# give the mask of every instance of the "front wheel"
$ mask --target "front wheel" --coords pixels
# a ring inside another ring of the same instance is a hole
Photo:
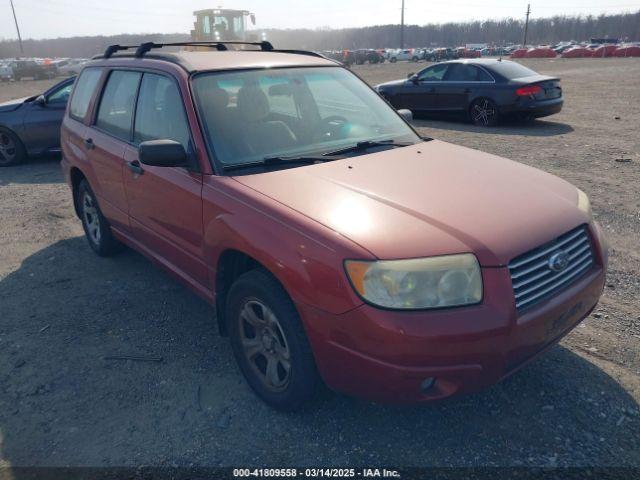
[[[389,59],[390,63],[395,63],[397,62],[397,58],[393,57]]]
[[[235,358],[246,380],[255,393],[265,402],[276,409],[288,411],[296,410],[316,395],[320,382],[312,352],[299,316],[293,303],[279,282],[265,270],[253,270],[240,276],[232,286],[227,301],[227,315],[230,338]]]
[[[499,111],[497,105],[490,99],[483,98],[474,101],[469,109],[471,121],[476,125],[481,126],[493,126],[497,125],[500,119]]]
[[[24,146],[18,137],[12,131],[4,129],[0,129],[0,167],[7,166],[16,165],[23,162],[27,156]]]
[[[92,249],[100,256],[110,256],[122,250],[123,245],[114,238],[107,220],[103,215],[100,209],[95,195],[86,180],[82,180],[79,185],[76,199],[81,220],[86,237]]]

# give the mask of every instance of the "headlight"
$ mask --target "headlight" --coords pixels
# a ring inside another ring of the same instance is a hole
[[[363,299],[370,303],[384,308],[401,309],[425,309],[458,306],[479,303],[482,299],[482,281],[480,269],[477,259],[473,254],[458,254],[419,259],[380,261],[345,261],[345,267],[349,278],[354,288]]]
[[[578,208],[586,214],[590,219],[592,215],[590,201],[586,193],[579,189],[577,189],[578,193]]]

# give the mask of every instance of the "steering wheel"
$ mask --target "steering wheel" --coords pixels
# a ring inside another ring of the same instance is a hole
[[[340,138],[344,136],[344,133],[341,131],[344,126],[350,122],[344,117],[337,115],[331,115],[321,120],[319,128],[319,134],[324,138]]]

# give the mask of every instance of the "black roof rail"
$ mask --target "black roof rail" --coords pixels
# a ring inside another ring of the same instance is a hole
[[[153,49],[159,49],[164,47],[187,46],[197,46],[214,48],[219,51],[228,51],[227,45],[248,45],[259,46],[261,51],[285,53],[313,56],[328,59],[325,55],[312,51],[293,49],[275,49],[269,41],[254,42],[232,41],[219,41],[215,42],[203,41],[190,41],[186,42],[160,43],[150,42],[146,42],[139,45],[109,45],[102,56],[103,59],[110,58],[115,52],[131,49],[136,49],[134,56],[138,58],[143,57],[145,54]],[[97,56],[93,58],[101,58],[100,56]]]
[[[229,49],[225,45],[250,45],[259,46],[262,51],[275,51],[273,46],[269,41],[253,42],[231,41],[217,41],[213,42],[203,41],[191,41],[187,42],[180,42],[164,43],[146,42],[139,45],[112,45],[108,46],[101,58],[110,58],[115,52],[136,48],[135,57],[141,57],[150,50],[166,47],[179,46],[198,46],[215,48],[219,51],[224,51]]]
[[[123,46],[117,44],[108,46],[103,55],[103,58],[109,58],[115,53],[119,51],[126,50],[132,48],[136,48],[133,46]]]

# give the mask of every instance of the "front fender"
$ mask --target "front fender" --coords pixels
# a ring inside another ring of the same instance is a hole
[[[370,258],[371,254],[332,231],[228,177],[209,176],[205,179],[203,189],[204,256],[211,269],[211,283],[214,287],[218,262],[222,253],[230,249],[239,251],[251,257],[262,265],[280,281],[294,301],[301,302],[332,313],[343,313],[359,306],[362,302],[349,284],[343,268],[343,259],[348,258]]]

